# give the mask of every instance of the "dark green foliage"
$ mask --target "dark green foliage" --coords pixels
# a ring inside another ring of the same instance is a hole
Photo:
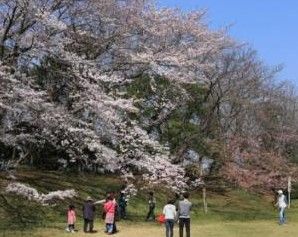
[[[36,78],[36,82],[42,90],[46,90],[49,97],[53,102],[61,103],[65,105],[69,108],[71,107],[72,99],[70,98],[70,94],[73,93],[76,87],[75,84],[75,79],[70,71],[70,67],[67,63],[62,61],[57,58],[48,57],[42,62],[33,69],[31,73]]]
[[[153,93],[150,86],[150,78],[145,76],[135,79],[126,89],[127,89],[127,93],[129,97],[141,98],[145,98],[151,94]]]
[[[292,143],[292,144],[287,146],[286,148],[287,154],[288,159],[292,162],[296,164],[298,164],[298,144],[296,143]]]
[[[153,130],[158,131],[160,142],[169,145],[171,152],[177,156],[176,162],[179,162],[184,152],[188,149],[193,149],[203,156],[208,156],[219,161],[213,166],[219,166],[223,157],[223,144],[219,139],[219,127],[216,120],[208,117],[208,105],[205,100],[207,88],[197,84],[175,85],[162,78],[156,78],[153,80],[148,77],[144,76],[136,79],[126,88],[128,97],[139,99],[136,105],[142,113],[135,119],[139,120],[141,125],[149,132]],[[166,116],[161,120],[159,117],[163,110],[162,102],[172,102],[178,105]],[[206,121],[208,121],[208,127],[205,129]],[[149,121],[149,124],[144,123],[143,121]]]
[[[200,168],[198,166],[194,165],[187,165],[185,168],[186,176],[190,178],[192,180],[196,180],[198,176],[199,177],[200,175]]]

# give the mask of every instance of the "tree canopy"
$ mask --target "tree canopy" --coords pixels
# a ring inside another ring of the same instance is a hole
[[[65,169],[94,170],[101,172],[117,172],[130,179],[136,174],[143,174],[144,179],[154,182],[169,182],[178,188],[201,184],[203,173],[190,168],[189,164],[202,170],[208,159],[213,161],[209,172],[215,172],[222,177],[247,187],[259,185],[266,182],[269,187],[281,181],[284,175],[292,171],[291,161],[296,159],[294,155],[297,144],[297,98],[293,87],[288,83],[275,81],[275,74],[280,68],[269,68],[258,57],[255,51],[235,41],[223,30],[210,30],[204,19],[205,11],[182,12],[176,9],[159,9],[152,1],[137,0],[0,0],[0,150],[2,154],[2,167],[27,163],[51,169]],[[186,164],[188,154],[199,154],[188,158],[192,161]]]

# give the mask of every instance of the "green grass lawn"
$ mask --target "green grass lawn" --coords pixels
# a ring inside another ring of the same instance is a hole
[[[4,193],[5,186],[10,182],[5,173],[0,173],[0,237],[5,236],[69,236],[70,234],[65,232],[65,216],[67,207],[70,202],[74,203],[77,208],[77,213],[79,221],[77,225],[79,231],[73,235],[80,236],[89,236],[82,232],[81,215],[81,206],[83,201],[86,196],[90,195],[97,199],[103,198],[106,191],[118,190],[123,182],[116,177],[110,176],[99,176],[84,174],[77,175],[54,172],[44,172],[28,170],[20,170],[17,175],[17,181],[28,184],[42,192],[46,193],[50,191],[73,188],[79,192],[79,197],[74,200],[58,201],[56,206],[42,206],[34,202],[31,202],[20,197]],[[293,201],[291,209],[288,210],[288,224],[280,227],[277,223],[277,211],[273,208],[272,201],[272,197],[265,197],[242,190],[228,188],[223,192],[208,192],[208,213],[204,214],[202,210],[201,192],[199,190],[191,194],[191,200],[194,205],[192,215],[192,237],[200,236],[209,237],[215,236],[242,237],[250,237],[267,236],[271,237],[284,235],[288,237],[298,237],[298,202]],[[153,237],[164,236],[164,227],[154,223],[145,223],[147,190],[142,190],[130,202],[128,206],[128,220],[124,222],[119,222],[119,227],[120,231],[116,236],[123,237]],[[156,212],[160,213],[167,197],[170,193],[166,190],[156,190],[158,204]],[[101,208],[99,205],[95,225],[98,232],[95,236],[104,236],[103,230],[104,226],[100,218],[101,214]],[[175,236],[178,236],[176,228]]]

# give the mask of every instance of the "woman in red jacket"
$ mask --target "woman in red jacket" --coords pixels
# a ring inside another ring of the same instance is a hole
[[[106,232],[109,234],[112,234],[113,232],[114,223],[115,217],[116,208],[116,204],[111,196],[109,196],[107,201],[104,205],[105,217],[106,228]]]

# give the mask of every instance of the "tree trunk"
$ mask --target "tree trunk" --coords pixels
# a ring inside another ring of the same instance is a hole
[[[204,186],[203,191],[203,203],[204,213],[207,214],[208,210],[208,208],[206,198],[206,189]]]

